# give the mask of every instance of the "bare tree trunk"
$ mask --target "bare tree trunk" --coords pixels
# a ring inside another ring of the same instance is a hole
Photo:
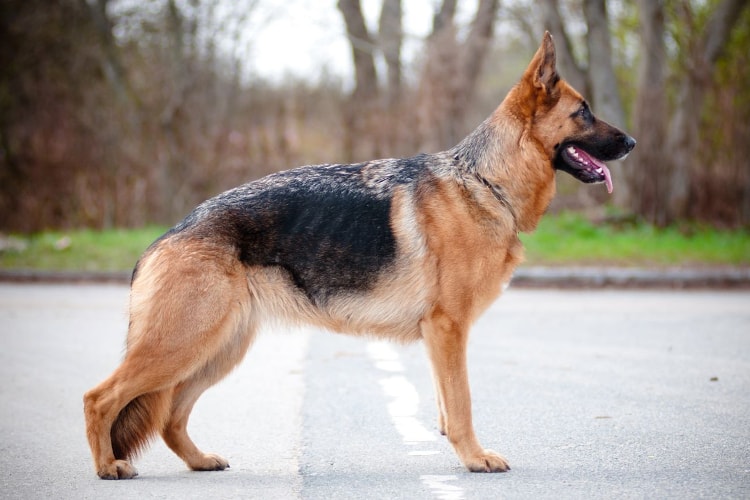
[[[435,37],[439,32],[448,26],[453,24],[454,17],[456,12],[457,2],[456,0],[443,0],[443,1],[439,10],[433,17],[433,25],[430,37],[431,38]]]
[[[480,0],[470,30],[464,43],[459,43],[454,19],[456,4],[455,0],[444,0],[433,21],[433,30],[427,41],[426,60],[421,77],[418,100],[419,118],[420,146],[422,150],[434,151],[452,146],[460,140],[466,132],[465,127],[466,111],[474,97],[477,82],[492,39],[495,20],[499,4],[498,0]]]
[[[85,5],[89,12],[97,33],[104,55],[104,59],[102,63],[105,75],[115,90],[116,94],[121,102],[129,104],[135,99],[126,76],[121,60],[118,48],[114,40],[112,32],[112,23],[107,14],[107,6],[110,0],[97,0],[93,3],[86,0],[79,0]]]
[[[685,77],[681,82],[676,104],[675,113],[672,119],[667,140],[667,148],[670,152],[671,160],[668,199],[668,222],[688,215],[691,171],[695,166],[699,144],[699,133],[700,115],[702,111],[705,93],[715,69],[716,62],[723,51],[743,8],[750,4],[750,0],[722,0],[712,12],[705,29],[696,47],[692,50]]]
[[[532,48],[537,46],[542,35],[541,30],[545,27],[539,25],[539,16],[535,14],[538,9],[538,2],[523,3],[515,2],[509,5],[504,3],[502,15],[504,19],[514,22],[520,30],[523,39],[521,45]]]
[[[379,31],[378,42],[385,59],[387,70],[387,102],[389,106],[397,102],[400,97],[402,80],[401,63],[400,57],[403,35],[401,23],[402,17],[402,11],[401,0],[384,0],[383,3],[379,23]]]
[[[466,107],[474,98],[478,80],[493,37],[495,19],[499,6],[498,0],[480,0],[476,13],[472,22],[471,29],[464,44],[461,57],[462,65],[461,73],[462,79],[462,96],[463,103],[461,103],[462,117],[465,116]],[[455,139],[460,140],[461,136]]]
[[[433,29],[425,43],[425,60],[419,82],[417,111],[418,119],[419,150],[434,151],[446,147],[450,142],[446,132],[446,125],[450,118],[449,114],[450,104],[454,100],[455,86],[455,70],[458,58],[458,52],[454,19],[456,4],[455,0],[443,0],[440,9],[433,18]]]
[[[588,28],[587,40],[589,68],[588,75],[590,83],[592,105],[596,115],[608,122],[620,128],[625,128],[625,116],[612,61],[612,55],[609,25],[605,0],[585,0],[583,6],[584,13]],[[613,195],[614,204],[618,206],[628,206],[630,194],[627,181],[618,183]],[[610,168],[615,179],[624,179],[622,162],[611,162]]]
[[[357,156],[356,148],[359,138],[367,132],[377,101],[378,90],[377,85],[377,75],[374,60],[374,52],[375,46],[367,29],[359,0],[339,0],[337,5],[344,19],[351,48],[355,74],[355,87],[344,112],[345,122],[344,154],[347,161],[354,161]],[[365,152],[365,155],[377,154],[378,147],[374,152]]]
[[[383,0],[379,24],[378,42],[386,63],[387,73],[385,100],[383,107],[385,111],[382,115],[384,140],[388,155],[395,156],[400,146],[400,138],[403,132],[402,122],[400,114],[400,105],[402,98],[401,48],[403,38],[402,25],[402,11],[401,0]]]
[[[664,143],[666,135],[667,111],[666,107],[667,97],[665,91],[667,60],[665,38],[664,0],[637,0],[640,13],[640,50],[642,55],[638,71],[637,95],[634,112],[634,128],[639,146],[634,150],[630,169],[625,171],[632,194],[630,206],[634,212],[647,217],[651,222],[662,225],[666,222],[665,206],[663,202],[666,176],[666,155],[664,149]]]
[[[377,76],[373,56],[375,45],[366,27],[359,0],[339,0],[338,7],[344,18],[351,47],[355,73],[355,88],[354,93],[355,97],[371,99],[377,95]]]
[[[186,21],[175,0],[168,0],[166,15],[171,65],[169,76],[171,80],[170,97],[160,116],[161,131],[166,142],[166,154],[160,170],[159,185],[163,195],[162,217],[166,220],[172,220],[182,216],[189,208],[189,204],[182,193],[183,188],[188,185],[187,181],[194,169],[190,157],[185,152],[190,118],[184,112],[191,83],[191,75],[188,65],[186,37]]]
[[[91,2],[84,0],[79,0],[88,11],[96,32],[101,51],[100,64],[107,81],[113,90],[116,97],[116,105],[112,111],[119,111],[118,115],[119,119],[114,116],[107,126],[121,127],[123,138],[113,149],[118,148],[121,152],[128,149],[128,145],[138,134],[141,128],[140,105],[137,94],[133,90],[122,62],[120,50],[116,43],[112,32],[113,24],[107,12],[109,0],[98,0]],[[125,168],[120,158],[110,158],[102,164],[102,172],[106,174],[102,182],[107,195],[102,197],[102,226],[110,227],[116,224],[118,217],[118,195],[117,182]],[[110,149],[107,154],[113,156],[118,153]]]
[[[579,65],[575,58],[572,44],[563,23],[558,4],[558,0],[541,0],[538,3],[542,13],[544,28],[551,33],[555,41],[557,64],[560,75],[575,88],[584,95],[590,95],[588,81],[585,69]]]

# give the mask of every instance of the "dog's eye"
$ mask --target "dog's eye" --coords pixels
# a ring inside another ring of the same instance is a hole
[[[590,109],[586,103],[584,102],[579,109],[577,115],[582,119],[586,121],[590,121],[592,119],[592,115]]]

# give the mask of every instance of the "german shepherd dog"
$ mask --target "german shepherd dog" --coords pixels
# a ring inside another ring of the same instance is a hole
[[[423,341],[432,365],[438,410],[438,429],[448,438],[463,465],[471,471],[500,472],[510,469],[504,457],[481,446],[473,430],[466,356],[469,327],[498,296],[524,253],[517,233],[533,231],[555,193],[555,170],[562,170],[587,183],[613,183],[604,161],[619,159],[632,150],[636,140],[593,116],[584,98],[557,75],[553,39],[548,33],[523,75],[492,115],[454,148],[438,153],[352,164],[313,165],[277,173],[220,194],[202,204],[148,248],[134,268],[131,285],[129,326],[124,359],[111,376],[83,396],[87,435],[98,476],[105,479],[130,479],[138,474],[129,461],[157,432],[191,470],[222,470],[229,466],[223,457],[202,452],[185,432],[190,412],[199,396],[239,364],[262,324],[275,319],[288,324],[310,324],[339,332],[374,336],[402,342]]]

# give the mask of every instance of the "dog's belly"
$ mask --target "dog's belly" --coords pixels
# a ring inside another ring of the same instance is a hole
[[[419,321],[423,317],[429,302],[424,284],[407,273],[392,273],[382,276],[369,290],[340,290],[328,296],[324,303],[316,303],[295,284],[286,270],[273,266],[255,266],[247,269],[248,287],[252,300],[251,310],[265,323],[278,323],[295,325],[306,324],[323,327],[340,333],[373,335],[403,342],[417,341],[420,337]]]

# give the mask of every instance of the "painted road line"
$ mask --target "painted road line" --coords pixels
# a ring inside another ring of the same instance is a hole
[[[401,373],[405,371],[397,353],[389,343],[382,341],[368,343],[368,353],[377,368],[389,375],[378,380],[388,400],[388,412],[396,429],[402,437],[405,444],[414,446],[419,444],[437,441],[437,435],[425,427],[416,417],[419,406],[419,395],[414,385]],[[464,500],[464,490],[459,486],[449,483],[458,479],[455,475],[421,475],[420,480],[424,486],[428,488],[435,498],[442,500]],[[438,450],[421,449],[407,452],[411,456],[427,456],[439,454]]]

